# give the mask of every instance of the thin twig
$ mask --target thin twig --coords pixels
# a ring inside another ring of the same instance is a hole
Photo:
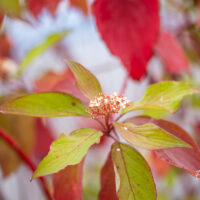
[[[1,128],[0,130],[0,137],[9,145],[26,164],[33,172],[36,170],[36,166],[35,165],[26,154],[21,148],[17,142],[10,136],[4,131]],[[48,189],[45,179],[42,177],[41,177],[38,179],[43,190],[48,200],[53,200],[53,199]]]
[[[124,94],[127,87],[130,76],[128,72],[126,75],[123,83],[119,94],[122,95]]]

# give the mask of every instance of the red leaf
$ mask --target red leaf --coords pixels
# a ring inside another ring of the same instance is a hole
[[[39,161],[43,159],[47,154],[49,150],[51,144],[54,140],[53,135],[50,130],[46,127],[44,125],[42,121],[42,118],[36,118],[36,143],[35,147],[34,154]]]
[[[3,34],[0,34],[0,48],[1,46],[0,51],[0,58],[5,57],[10,57],[10,52],[11,44],[6,34],[5,33],[1,33]]]
[[[158,157],[172,165],[184,169],[192,174],[196,176],[199,176],[200,164],[200,149],[190,135],[179,126],[171,122],[164,120],[159,119],[155,119],[148,117],[140,116],[138,117],[134,117],[127,120],[126,121],[132,122],[139,125],[139,124],[143,124],[149,122],[156,124],[156,125],[170,133],[178,138],[179,138],[189,144],[193,147],[192,149],[186,148],[172,148],[154,151]]]
[[[155,153],[156,152],[150,152],[150,163],[151,167],[159,177],[163,177],[164,176],[169,172],[170,166],[167,162],[162,160],[159,158],[158,157]]]
[[[54,196],[55,200],[81,200],[82,198],[82,185],[83,167],[83,161],[84,163],[83,159],[79,164],[66,167],[66,168],[55,174],[53,178]]]
[[[4,15],[0,13],[0,30],[3,22],[4,16]]]
[[[50,11],[51,14],[54,15],[58,5],[60,1],[61,0],[27,0],[27,4],[29,11],[34,15],[32,16],[37,17],[44,8],[45,8],[49,11]]]
[[[67,68],[62,74],[57,74],[53,72],[49,72],[40,79],[35,82],[35,91],[39,92],[50,91],[55,91],[64,92],[72,95],[78,98],[87,103],[88,101],[80,91],[77,87],[76,84],[74,77],[71,71]]]
[[[148,62],[152,55],[152,50],[157,38],[158,33],[159,29],[159,1],[157,0],[115,0],[96,0],[93,5],[93,12],[96,18],[97,26],[103,40],[104,40],[111,52],[111,53],[120,58],[123,64],[127,69],[133,79],[140,80],[146,73],[147,62]]]
[[[77,7],[81,9],[85,15],[88,15],[88,7],[87,0],[69,0],[71,5]]]
[[[115,179],[115,175],[114,168],[112,160],[111,153],[109,153],[108,157],[105,164],[104,165],[101,171],[101,189],[99,195],[99,200],[118,200],[117,194],[116,192]]]
[[[181,46],[176,38],[171,33],[167,32],[161,32],[160,36],[156,45],[155,48],[156,53],[160,56],[167,71],[170,73],[174,74],[178,74],[189,69],[189,63],[187,58]]]

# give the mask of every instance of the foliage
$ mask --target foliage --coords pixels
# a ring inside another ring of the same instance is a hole
[[[200,11],[197,1],[179,4],[178,2],[171,0],[166,1],[177,9],[181,10],[187,23],[175,32],[164,29],[160,15],[162,3],[157,0],[100,0],[95,0],[91,6],[92,15],[96,21],[97,30],[106,46],[112,55],[119,59],[127,74],[124,84],[120,92],[109,95],[104,92],[100,83],[93,73],[79,63],[63,57],[62,46],[58,44],[69,34],[69,30],[59,31],[49,35],[45,40],[28,51],[16,68],[18,62],[12,54],[12,43],[4,30],[5,18],[15,18],[30,24],[32,19],[39,21],[43,10],[48,11],[54,18],[61,0],[50,1],[28,0],[24,1],[12,0],[0,0],[0,28],[2,27],[0,35],[0,83],[7,84],[14,80],[23,83],[24,72],[30,67],[32,62],[50,48],[56,49],[57,54],[61,54],[67,65],[67,69],[61,74],[50,72],[36,82],[32,91],[23,86],[16,91],[7,94],[1,93],[0,104],[0,164],[5,178],[15,171],[21,162],[20,158],[26,163],[33,172],[32,179],[39,178],[44,191],[49,199],[61,200],[82,199],[83,188],[84,164],[92,151],[98,159],[96,148],[101,148],[106,142],[106,148],[109,149],[105,163],[101,168],[100,177],[100,190],[98,196],[99,200],[149,200],[162,199],[162,195],[158,194],[156,187],[157,180],[155,174],[164,176],[170,169],[171,165],[184,170],[197,178],[200,178],[200,147],[190,135],[179,125],[175,124],[171,113],[181,121],[187,114],[188,109],[200,107],[198,101],[200,90],[190,71],[192,62],[199,64],[200,50],[199,17],[195,23],[191,19],[191,10],[197,10],[197,16]],[[84,128],[76,124],[77,128],[69,134],[65,129],[59,137],[55,139],[49,124],[45,120],[50,117],[81,117],[84,121]],[[149,82],[142,98],[137,101],[130,101],[124,95],[128,81],[143,81],[144,77]],[[152,58],[159,58],[163,66],[163,73],[160,79],[152,75],[149,63]],[[86,17],[90,10],[86,0],[68,0],[70,6],[78,7]],[[48,175],[52,175],[52,198],[46,182],[42,177]],[[199,134],[200,130],[199,121],[193,120],[196,136],[199,144]],[[31,156],[37,161],[37,169],[31,160]],[[147,154],[157,163],[152,164]],[[26,18],[27,13],[34,19]],[[168,115],[168,120],[160,118]],[[181,103],[186,96],[188,101]],[[107,145],[107,140],[112,141]]]

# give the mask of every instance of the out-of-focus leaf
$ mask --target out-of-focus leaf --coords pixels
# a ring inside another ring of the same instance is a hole
[[[13,138],[18,142],[20,146],[27,154],[31,153],[35,144],[35,132],[36,134],[35,125],[35,120],[34,118],[19,116],[8,115],[4,115],[0,114],[0,127],[4,130]],[[6,176],[10,175],[12,172],[16,170],[19,165],[21,161],[16,152],[12,149],[0,138],[0,165],[3,171],[3,175]]]
[[[54,15],[58,5],[60,1],[61,0],[27,0],[27,6],[29,10],[33,15],[33,16],[37,18],[37,17],[41,12],[43,9],[47,9],[52,15]]]
[[[101,170],[101,189],[99,195],[99,200],[118,200],[117,194],[116,192],[115,179],[115,175],[113,163],[111,155],[111,153],[109,153],[108,157],[102,169]]]
[[[147,63],[152,55],[152,51],[158,35],[159,27],[159,0],[122,0],[95,0],[93,6],[93,12],[96,19],[97,27],[102,38],[104,40],[112,54],[120,58],[123,64],[126,68],[130,75],[134,80],[140,80],[146,73]]]
[[[153,110],[164,111],[173,113],[177,110],[183,97],[194,94],[200,94],[200,90],[199,90],[192,85],[186,82],[166,81],[151,85],[147,88],[143,98],[138,102],[134,102],[130,103],[130,105],[123,109],[121,114],[124,114],[131,111],[138,110]]]
[[[142,116],[138,116],[140,117],[135,117],[128,119],[128,122],[131,122],[135,124],[140,125],[147,123],[153,123],[161,128],[166,131],[170,133],[176,137],[191,145],[194,148],[181,148],[183,147],[175,148],[171,148],[159,150],[154,151],[158,157],[170,164],[175,166],[186,170],[199,178],[200,160],[200,149],[193,139],[192,139],[190,135],[179,126],[171,122],[164,120],[159,119],[155,119],[148,117]]]
[[[10,55],[11,44],[6,34],[5,33],[1,33],[0,36],[0,42],[1,46],[0,51],[0,58],[9,57]]]
[[[32,178],[34,178],[50,174],[57,172],[62,169],[69,165],[72,165],[77,164],[80,162],[87,152],[90,146],[94,144],[99,142],[102,135],[102,132],[99,131],[94,129],[86,129],[82,128],[84,129],[79,129],[71,133],[69,137],[63,134],[56,141],[52,143],[50,150],[50,151],[46,157],[41,161],[38,167],[34,173]]]
[[[35,59],[43,53],[49,48],[56,44],[57,43],[65,37],[69,32],[68,29],[67,31],[63,31],[49,35],[45,40],[44,42],[38,45],[29,51],[22,60],[20,64],[19,71],[18,69],[18,74],[21,75],[27,68],[30,64]]]
[[[42,93],[34,93],[17,98],[11,101],[0,106],[0,112],[4,113],[22,115],[32,116],[39,117],[49,117],[70,116],[89,116],[89,115],[86,110],[88,108],[81,101],[70,95],[65,93],[55,92],[46,92]]]
[[[55,91],[64,92],[72,95],[86,103],[89,103],[89,100],[81,93],[76,84],[73,73],[71,71],[68,67],[63,73],[59,74],[53,72],[49,72],[47,73],[35,82],[35,91],[40,92],[51,91]]]
[[[55,200],[81,200],[82,198],[82,188],[83,168],[83,159],[79,164],[68,166],[64,169],[54,175],[53,180],[54,196]]]
[[[54,139],[53,135],[50,129],[44,125],[41,118],[37,118],[35,119],[36,123],[36,142],[34,150],[34,154],[36,158],[40,161],[46,156],[49,150],[50,146]]]
[[[77,7],[81,9],[85,15],[88,15],[88,5],[87,0],[69,0],[71,5]]]
[[[1,12],[9,16],[14,17],[21,17],[22,10],[23,10],[20,0],[0,0],[0,12]]]
[[[100,84],[94,75],[89,71],[81,65],[75,62],[71,61],[67,61],[67,62],[75,77],[77,85],[80,90],[87,98],[92,99],[102,93],[101,85]]]
[[[170,170],[170,166],[167,162],[162,160],[159,158],[158,157],[155,153],[156,152],[150,152],[149,158],[150,164],[150,166],[152,170],[153,171],[155,172],[157,176],[161,177],[165,177],[169,171]]]
[[[3,23],[4,15],[0,13],[0,31],[2,26]]]
[[[157,54],[162,60],[165,67],[168,72],[174,74],[178,74],[189,69],[189,63],[187,58],[181,46],[178,41],[173,35],[168,32],[163,32],[165,31],[161,32],[157,43],[155,46],[155,51]]]
[[[156,200],[156,190],[153,178],[151,172],[151,171],[147,163],[141,155],[133,148],[127,145],[120,143],[114,143],[112,147],[112,159],[114,163],[115,169],[116,167],[115,173],[119,176],[120,180],[119,188],[118,190],[118,194],[119,200],[147,200],[145,199],[152,200]]]
[[[142,125],[136,125],[133,123],[127,122],[129,123],[121,123],[115,122],[114,125],[115,127],[124,139],[128,141],[130,143],[139,147],[140,147],[152,150],[159,149],[169,148],[178,147],[191,147],[190,145],[181,140],[169,133],[152,123],[146,123]]]

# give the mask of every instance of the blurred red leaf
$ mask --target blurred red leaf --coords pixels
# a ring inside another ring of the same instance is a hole
[[[179,138],[189,144],[193,147],[192,149],[186,148],[171,148],[160,150],[158,150],[154,151],[158,157],[172,165],[184,169],[194,175],[198,177],[199,177],[200,163],[200,149],[190,135],[179,126],[171,122],[165,120],[159,119],[154,119],[149,117],[141,116],[137,116],[139,117],[134,117],[127,120],[126,121],[132,122],[139,125],[139,124],[143,124],[149,122],[156,124],[156,125],[170,133],[178,138]]]
[[[81,200],[82,198],[82,184],[83,168],[83,164],[84,160],[82,160],[79,164],[66,167],[66,168],[55,174],[53,178],[54,196],[55,200]]]
[[[154,153],[156,152],[151,152],[150,155],[150,161],[151,167],[159,177],[161,177],[165,176],[168,172],[170,168],[170,165],[165,161],[164,161],[157,157],[158,156]]]
[[[93,5],[93,12],[96,18],[97,26],[103,40],[104,40],[111,52],[111,53],[120,58],[123,64],[127,69],[131,77],[136,80],[140,80],[146,73],[147,62],[148,62],[152,55],[152,50],[156,41],[159,29],[159,0],[122,0],[96,0]]]
[[[85,15],[88,15],[88,7],[87,0],[69,0],[71,5],[77,7],[81,9]]]
[[[27,0],[27,4],[29,11],[34,15],[32,16],[37,17],[44,8],[45,8],[49,11],[50,11],[51,14],[54,15],[58,5],[60,1],[61,0]]]
[[[174,74],[178,74],[189,69],[189,63],[187,58],[181,46],[176,38],[171,33],[162,31],[164,32],[161,32],[157,43],[155,46],[155,51],[157,54],[162,60],[165,67],[168,72]]]
[[[41,118],[36,118],[36,142],[35,147],[34,154],[39,161],[43,159],[47,154],[49,150],[51,144],[54,140],[53,135],[50,130],[46,127],[44,125]]]
[[[99,195],[99,200],[118,200],[117,194],[116,192],[115,179],[115,175],[114,168],[112,160],[111,153],[109,153],[108,157],[101,171],[101,189]]]
[[[3,22],[4,16],[4,14],[3,16],[0,12],[0,30]]]
[[[1,33],[3,34],[0,34],[0,48],[1,46],[0,51],[0,58],[7,57],[11,56],[10,55],[10,52],[11,44],[6,34],[5,33]]]
[[[197,121],[194,126],[194,131],[197,143],[200,145],[200,121]]]
[[[53,72],[49,72],[45,74],[42,78],[38,79],[35,83],[35,91],[39,92],[50,91],[58,91],[67,93],[72,95],[80,99],[85,102],[88,102],[88,98],[87,100],[77,87],[76,84],[74,77],[71,71],[67,68],[63,73],[59,74],[57,74]]]

